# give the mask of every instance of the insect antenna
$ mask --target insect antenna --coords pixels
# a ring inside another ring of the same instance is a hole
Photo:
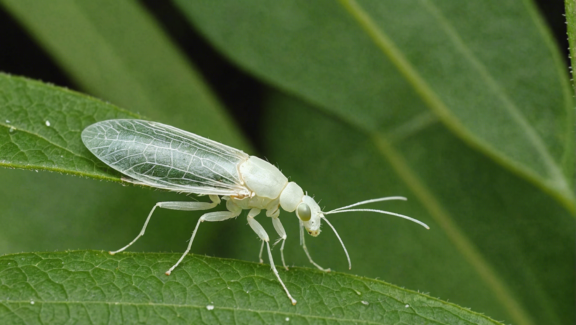
[[[340,213],[349,212],[372,212],[391,215],[406,219],[416,223],[426,228],[426,229],[430,229],[429,226],[422,222],[416,219],[400,214],[392,212],[382,210],[370,209],[349,209],[339,208],[341,209],[337,209],[327,212],[323,212],[324,215]]]
[[[393,196],[389,197],[386,197],[371,199],[363,201],[358,202],[353,204],[335,209],[329,212],[336,211],[346,209],[357,206],[366,204],[378,202],[392,200],[402,200],[406,201],[407,200],[405,197],[397,196]]]
[[[345,246],[337,231],[336,230],[327,219],[327,218],[324,217],[324,221],[331,227],[341,244],[343,248],[347,258],[349,265],[349,269],[351,269],[351,261],[349,255]]]

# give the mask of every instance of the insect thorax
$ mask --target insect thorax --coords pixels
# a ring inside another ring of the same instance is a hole
[[[264,209],[269,210],[267,209],[275,210],[279,205],[279,198],[273,199],[257,196],[253,197],[246,197],[241,199],[239,198],[231,197],[229,198],[234,204],[243,209],[250,209],[255,208],[260,209]]]
[[[252,155],[248,160],[242,163],[239,167],[240,176],[246,187],[252,191],[255,197],[259,197],[271,199],[277,199],[288,183],[287,178],[274,166],[266,161]]]

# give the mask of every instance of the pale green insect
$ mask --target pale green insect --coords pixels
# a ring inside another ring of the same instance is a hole
[[[297,304],[281,279],[275,267],[269,243],[270,237],[255,218],[264,208],[280,238],[276,243],[283,241],[280,250],[283,267],[287,269],[283,253],[284,246],[287,235],[279,219],[280,207],[288,212],[296,212],[300,226],[300,242],[310,262],[321,270],[329,272],[313,261],[306,247],[303,233],[304,229],[315,238],[320,232],[321,219],[325,221],[334,231],[342,246],[351,266],[349,255],[339,235],[325,217],[330,214],[358,211],[383,213],[411,220],[429,229],[427,225],[415,219],[392,212],[370,209],[350,209],[360,205],[389,200],[407,200],[403,197],[386,197],[364,201],[323,213],[313,198],[304,193],[300,186],[288,180],[275,166],[259,158],[222,144],[161,123],[129,119],[119,119],[99,122],[89,126],[82,132],[82,139],[87,148],[98,158],[111,167],[128,176],[125,180],[132,183],[188,194],[209,195],[211,202],[158,202],[150,212],[139,235],[125,247],[109,253],[114,254],[125,250],[144,234],[150,219],[156,207],[168,209],[188,211],[213,209],[224,199],[228,211],[209,212],[201,216],[193,232],[187,248],[183,255],[165,274],[169,275],[177,267],[189,252],[200,223],[221,221],[237,217],[243,210],[248,209],[248,223],[262,241],[259,258],[261,263],[264,244],[266,245],[272,270],[282,286],[292,303]]]

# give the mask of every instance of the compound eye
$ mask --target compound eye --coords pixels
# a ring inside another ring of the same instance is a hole
[[[303,221],[309,221],[311,218],[311,212],[310,208],[307,204],[303,203],[302,203],[298,206],[297,210],[297,214],[299,218]]]

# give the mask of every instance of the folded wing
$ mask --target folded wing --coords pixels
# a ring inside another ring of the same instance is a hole
[[[135,180],[137,183],[167,190],[186,193],[245,196],[250,194],[249,190],[244,186],[238,173],[237,166],[248,159],[249,155],[239,150],[185,131],[160,123],[141,120],[123,119],[117,119],[98,122],[86,128],[82,133],[82,139],[87,148],[98,158],[111,167]]]

